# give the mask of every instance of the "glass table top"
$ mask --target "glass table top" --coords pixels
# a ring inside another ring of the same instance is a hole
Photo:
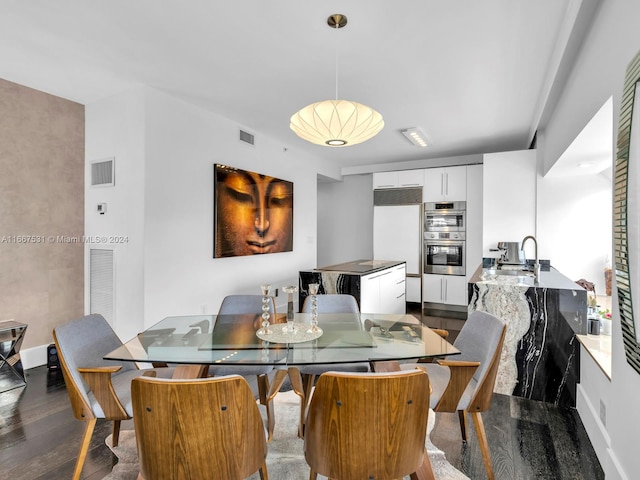
[[[283,341],[282,335],[275,336],[279,341],[261,340],[256,334],[262,320],[259,314],[173,316],[164,319],[108,354],[103,358],[112,360],[185,364],[284,365],[334,364],[360,362],[403,360],[460,354],[454,346],[410,315],[362,314],[318,314],[318,325],[324,332],[316,339],[304,341],[300,338],[310,327],[311,314],[296,313],[294,321],[300,334],[294,334],[290,342]]]

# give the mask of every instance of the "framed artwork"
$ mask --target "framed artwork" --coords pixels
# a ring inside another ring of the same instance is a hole
[[[293,182],[220,164],[214,164],[214,258],[273,253],[292,251],[293,243]]]

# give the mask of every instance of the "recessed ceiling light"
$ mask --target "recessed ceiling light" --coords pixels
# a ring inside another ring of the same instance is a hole
[[[420,147],[427,147],[428,143],[425,135],[420,129],[416,128],[409,128],[411,129],[402,130],[402,134],[413,144]]]
[[[589,168],[593,166],[593,164],[589,162],[582,162],[577,164],[577,166],[580,168]]]

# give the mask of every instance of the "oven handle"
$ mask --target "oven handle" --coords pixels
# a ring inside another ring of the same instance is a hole
[[[431,240],[433,239],[426,240],[425,238],[424,243],[426,245],[434,245],[455,246],[464,246],[465,242],[464,240]]]
[[[428,215],[454,215],[465,214],[466,210],[425,210],[425,216]]]

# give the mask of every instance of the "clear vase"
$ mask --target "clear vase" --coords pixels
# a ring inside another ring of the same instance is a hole
[[[283,328],[283,332],[293,334],[297,333],[297,329],[294,325],[294,319],[293,294],[298,291],[298,287],[293,285],[291,286],[284,286],[282,290],[288,294],[288,304],[286,320],[287,324],[285,328]]]
[[[263,295],[262,302],[262,322],[261,327],[258,331],[259,334],[271,334],[272,332],[270,325],[270,305],[271,299],[269,296],[271,287],[272,286],[268,284],[264,284],[260,286]]]

